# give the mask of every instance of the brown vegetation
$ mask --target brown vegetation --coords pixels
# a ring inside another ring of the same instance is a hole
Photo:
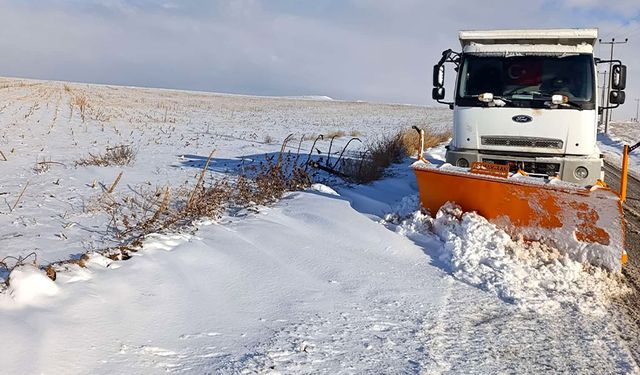
[[[412,156],[417,154],[420,144],[420,136],[418,132],[413,129],[409,129],[402,133],[402,141],[407,154],[408,155]],[[447,141],[452,137],[452,133],[450,131],[446,132],[441,132],[437,133],[431,132],[425,132],[425,143],[424,147],[427,148],[434,147]]]
[[[383,177],[386,168],[395,163],[401,162],[405,157],[417,154],[420,143],[420,138],[419,133],[412,129],[379,138],[366,145],[365,150],[360,158],[356,159],[345,159],[341,161],[340,172],[348,176],[353,181],[357,183],[366,183],[377,180]],[[436,146],[447,141],[450,137],[450,133],[431,133],[429,132],[425,134],[425,148]]]
[[[176,189],[170,187],[142,188],[132,195],[124,196],[112,194],[122,175],[122,171],[109,188],[99,195],[91,206],[95,210],[106,213],[110,217],[107,233],[123,245],[96,252],[113,260],[127,260],[132,252],[136,252],[147,235],[164,231],[183,230],[202,218],[218,219],[226,212],[273,203],[282,197],[285,193],[306,188],[313,182],[314,176],[308,171],[306,162],[301,164],[299,153],[284,153],[286,143],[291,140],[290,136],[285,139],[278,155],[266,156],[263,162],[244,168],[244,173],[236,178],[227,178],[205,183],[212,152],[193,186],[184,185]],[[360,159],[341,159],[338,172],[353,182],[366,183],[382,178],[386,169],[392,164],[400,162],[409,155],[414,154],[419,144],[418,133],[413,130],[381,137],[367,144]],[[127,165],[135,159],[135,153],[128,144],[108,148],[103,155],[92,155],[77,162],[77,165]],[[72,263],[83,267],[89,257],[86,253],[80,259],[63,261],[48,266],[44,269],[49,277],[55,280],[56,270],[67,266]],[[427,134],[425,147],[432,147],[449,139],[449,134]],[[16,208],[28,186],[27,182],[11,210]],[[335,132],[328,135],[336,136]]]
[[[88,100],[85,95],[81,94],[80,94],[73,96],[71,103],[72,108],[74,106],[78,107],[82,121],[84,122],[85,120],[86,115],[86,111],[89,105]]]
[[[112,165],[124,166],[132,164],[136,157],[136,153],[130,145],[119,145],[107,148],[105,153],[96,155],[89,153],[89,157],[83,158],[76,162],[76,166],[88,166],[92,165],[99,166],[114,166]]]
[[[165,230],[174,230],[188,225],[201,218],[218,219],[226,211],[230,209],[234,210],[272,203],[281,198],[286,192],[303,189],[311,184],[312,178],[298,162],[298,156],[281,152],[276,156],[269,156],[262,162],[255,166],[246,168],[244,174],[235,179],[226,178],[206,184],[205,178],[213,151],[204,166],[195,185],[191,187],[185,185],[173,190],[169,186],[137,191],[133,196],[116,197],[110,194],[102,194],[97,200],[95,208],[108,214],[110,218],[109,231],[116,240],[127,243],[143,238],[148,234]]]

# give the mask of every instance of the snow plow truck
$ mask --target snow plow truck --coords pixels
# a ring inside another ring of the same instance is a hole
[[[437,165],[429,162],[423,157],[422,144],[417,162],[412,165],[417,178],[421,204],[433,215],[447,202],[454,202],[465,211],[475,211],[511,234],[552,246],[575,260],[601,266],[618,273],[626,260],[624,237],[623,196],[609,188],[604,182],[603,156],[596,144],[599,114],[617,107],[625,102],[626,68],[619,60],[602,60],[594,57],[594,47],[598,37],[597,29],[547,29],[543,30],[507,30],[461,31],[459,37],[461,51],[445,50],[433,71],[433,99],[453,109],[453,136],[446,153],[446,163]],[[597,96],[598,64],[610,66],[611,90],[606,104]],[[453,66],[456,77],[452,101],[445,101],[445,70],[447,65]]]

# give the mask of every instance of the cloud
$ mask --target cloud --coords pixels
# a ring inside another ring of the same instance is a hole
[[[3,26],[3,36],[0,41],[3,56],[0,60],[0,74],[14,76],[254,94],[285,95],[321,94],[338,98],[430,104],[430,70],[443,49],[459,47],[456,38],[458,29],[493,28],[600,26],[602,34],[631,35],[630,44],[616,48],[630,65],[629,98],[640,96],[633,79],[640,73],[632,62],[639,58],[634,37],[640,39],[640,23],[630,15],[638,14],[639,5],[633,1],[610,0],[605,8],[592,0],[507,2],[490,0],[472,5],[462,0],[429,3],[421,0],[336,0],[296,2],[284,0],[234,0],[216,1],[194,0],[35,0],[19,2],[0,0],[0,22]]]

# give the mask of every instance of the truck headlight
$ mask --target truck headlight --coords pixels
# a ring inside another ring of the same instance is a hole
[[[581,180],[587,178],[589,174],[588,169],[582,166],[580,166],[576,168],[574,172],[574,175],[576,178]]]
[[[459,168],[460,167],[466,168],[469,167],[469,162],[468,160],[464,158],[461,158],[457,160],[456,164]]]

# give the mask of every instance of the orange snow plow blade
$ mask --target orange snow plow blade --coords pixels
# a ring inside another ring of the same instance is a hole
[[[450,166],[440,168],[424,161],[418,161],[413,166],[417,178],[421,204],[434,216],[446,202],[454,202],[466,212],[474,211],[513,235],[519,235],[528,240],[539,241],[556,248],[575,260],[602,266],[614,272],[619,272],[626,258],[624,250],[624,222],[621,202],[619,195],[605,186],[590,189],[562,182],[549,182],[517,174],[510,177],[508,169],[500,165],[476,163],[469,169]]]

